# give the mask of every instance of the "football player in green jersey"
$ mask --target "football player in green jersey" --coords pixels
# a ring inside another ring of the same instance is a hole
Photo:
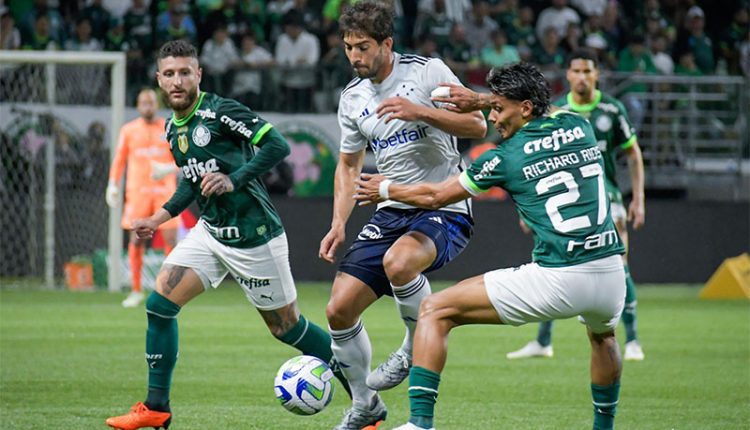
[[[315,356],[327,362],[332,358],[331,339],[328,333],[302,316],[296,302],[297,295],[289,264],[287,239],[278,214],[272,204],[260,177],[290,153],[289,146],[281,134],[259,116],[236,101],[200,91],[201,72],[195,48],[185,41],[177,40],[162,45],[158,55],[157,79],[174,113],[166,126],[167,138],[176,163],[183,174],[173,197],[149,218],[134,220],[133,229],[140,239],[150,239],[159,225],[178,215],[195,199],[200,209],[200,221],[167,257],[157,278],[156,289],[145,302],[148,324],[146,339],[146,360],[148,364],[148,392],[145,402],[139,402],[125,415],[109,418],[106,423],[113,428],[131,430],[145,427],[168,428],[172,417],[169,405],[171,381],[178,354],[177,315],[183,306],[207,289],[218,287],[227,274],[231,274],[257,309],[274,337],[306,354]]]
[[[621,255],[624,250],[610,213],[604,182],[604,163],[589,121],[579,115],[562,109],[549,114],[549,84],[534,65],[521,63],[491,70],[486,80],[493,94],[479,95],[466,88],[451,85],[450,96],[434,100],[454,104],[451,110],[465,111],[492,108],[489,118],[504,140],[498,147],[484,153],[464,172],[440,183],[398,184],[378,175],[362,175],[355,196],[363,205],[389,199],[425,208],[437,208],[485,191],[496,185],[505,189],[515,202],[519,215],[534,233],[533,262],[519,267],[492,271],[469,279],[424,299],[421,305],[414,343],[413,367],[410,372],[410,420],[400,430],[431,429],[441,372],[447,360],[447,337],[452,328],[468,324],[504,324],[517,326],[527,323],[577,316],[586,325],[591,347],[591,386],[594,408],[594,429],[612,429],[619,395],[621,360],[614,330],[622,312],[626,287]]]
[[[575,51],[569,56],[566,76],[571,90],[554,104],[563,108],[580,114],[588,119],[592,126],[604,161],[605,184],[610,202],[610,211],[626,250],[624,261],[627,289],[622,319],[626,334],[625,350],[623,355],[625,360],[638,361],[645,359],[643,351],[637,338],[636,323],[636,291],[627,262],[628,237],[627,222],[631,222],[634,229],[638,230],[645,222],[644,171],[642,155],[635,133],[622,103],[597,89],[599,74],[596,54],[584,49]],[[540,323],[537,338],[519,350],[508,353],[506,358],[513,359],[535,357],[552,357],[553,351],[551,342],[552,320]],[[626,212],[622,195],[616,180],[616,151],[623,151],[627,159],[632,188],[632,199]]]

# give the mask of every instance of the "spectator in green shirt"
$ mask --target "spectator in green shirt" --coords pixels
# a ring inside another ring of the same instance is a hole
[[[650,52],[645,45],[645,38],[641,33],[635,33],[626,48],[621,51],[617,70],[624,72],[631,72],[637,74],[658,74],[657,70]],[[638,94],[647,92],[648,88],[646,84],[640,83],[634,83],[625,90],[625,95],[621,98],[627,110],[630,114],[632,124],[636,130],[641,129],[646,108],[645,102],[640,98]]]
[[[696,65],[705,74],[713,74],[715,70],[715,61],[713,51],[713,45],[712,40],[704,33],[705,17],[703,10],[697,6],[693,6],[688,10],[685,20],[685,27],[677,38],[675,49],[675,54],[679,56],[686,51],[692,52],[695,58]]]
[[[480,55],[481,61],[485,66],[494,67],[502,67],[503,65],[520,61],[520,58],[518,52],[514,46],[507,44],[507,38],[505,33],[502,29],[498,29],[491,32],[490,36],[491,44],[483,48]]]

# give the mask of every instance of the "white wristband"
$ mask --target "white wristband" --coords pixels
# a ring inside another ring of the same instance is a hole
[[[379,185],[379,194],[382,199],[387,200],[389,199],[389,194],[388,189],[393,180],[388,179],[384,179]]]

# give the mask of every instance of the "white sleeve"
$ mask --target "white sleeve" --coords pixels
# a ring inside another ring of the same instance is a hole
[[[423,70],[423,77],[422,81],[426,94],[430,94],[432,90],[438,87],[440,83],[452,83],[464,86],[461,82],[445,63],[442,60],[434,58],[427,62]]]
[[[341,132],[340,148],[340,152],[345,153],[355,153],[364,150],[368,142],[361,133],[356,123],[356,117],[352,115],[352,110],[351,101],[347,96],[342,96],[338,109],[338,120]]]
[[[307,40],[308,46],[305,53],[305,57],[307,64],[311,65],[315,65],[319,62],[320,52],[319,41],[314,35],[308,34]]]
[[[277,63],[283,66],[290,65],[292,64],[291,54],[292,48],[291,44],[289,42],[289,38],[284,33],[278,38],[276,46],[275,56]]]

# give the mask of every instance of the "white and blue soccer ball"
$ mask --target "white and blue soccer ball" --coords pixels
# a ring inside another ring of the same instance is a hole
[[[292,358],[285,362],[280,368],[275,378],[274,387],[276,396],[284,408],[298,415],[313,415],[323,410],[333,399],[334,386],[332,381],[334,374],[330,367],[323,361],[315,357],[303,355]]]

